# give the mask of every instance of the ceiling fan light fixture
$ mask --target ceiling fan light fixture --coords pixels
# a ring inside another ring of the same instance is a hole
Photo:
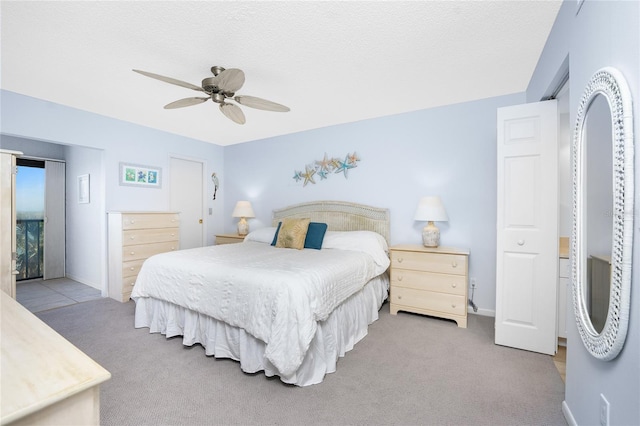
[[[221,104],[223,104],[226,98],[226,97],[223,93],[215,92],[211,94],[211,97],[212,101]]]
[[[235,104],[225,102],[230,99],[241,105],[261,110],[281,112],[286,112],[290,109],[283,105],[260,98],[249,96],[235,96],[236,92],[241,89],[245,81],[245,76],[242,70],[235,68],[226,69],[220,66],[214,66],[210,68],[213,75],[202,80],[202,88],[190,83],[157,74],[135,69],[133,71],[142,75],[175,85],[206,93],[210,97],[196,97],[181,99],[170,103],[164,106],[165,109],[174,109],[199,104],[209,99],[218,104],[221,111],[226,117],[239,124],[245,124],[246,120],[243,111]]]

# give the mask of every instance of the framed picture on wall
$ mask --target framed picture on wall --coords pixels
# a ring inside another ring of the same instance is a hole
[[[120,185],[133,186],[151,188],[161,188],[161,179],[162,169],[158,167],[120,162],[119,167],[119,181]]]
[[[85,204],[90,203],[90,174],[85,174],[83,175],[79,175],[77,179],[78,197],[78,204]]]

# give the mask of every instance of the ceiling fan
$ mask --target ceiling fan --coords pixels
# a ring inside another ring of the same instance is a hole
[[[219,105],[220,110],[226,117],[239,124],[244,124],[246,120],[243,112],[235,103],[229,103],[230,99],[241,105],[262,110],[280,112],[289,112],[289,108],[283,105],[257,97],[249,96],[236,96],[235,94],[243,85],[245,81],[245,76],[242,70],[234,68],[228,69],[218,66],[212,66],[211,71],[214,77],[208,77],[202,80],[201,87],[183,81],[149,72],[133,69],[134,72],[169,83],[204,93],[208,96],[184,98],[170,103],[164,106],[165,109],[174,109],[203,103],[210,99]]]

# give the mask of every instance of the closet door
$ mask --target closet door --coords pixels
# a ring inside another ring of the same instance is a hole
[[[204,163],[197,159],[170,157],[170,181],[169,185],[170,199],[170,211],[180,212],[180,249],[202,247],[206,241],[204,218]]]
[[[497,243],[495,344],[554,355],[556,348],[556,327],[557,315],[556,306],[558,267],[558,166],[557,139],[557,102],[553,100],[498,109],[497,150]]]
[[[44,264],[43,279],[49,279],[65,277],[65,163],[56,161],[45,161],[45,209],[44,232]]]

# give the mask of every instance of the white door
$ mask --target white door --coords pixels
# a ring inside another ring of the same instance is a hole
[[[497,109],[497,236],[496,303],[495,344],[555,355],[556,344],[558,253],[558,206],[557,104],[555,100]]]
[[[180,212],[180,250],[204,246],[205,236],[203,219],[204,207],[204,165],[201,161],[170,157],[170,210]]]
[[[44,257],[43,262],[44,266],[43,275],[43,280],[65,277],[65,239],[66,231],[65,225],[66,221],[65,214],[65,196],[66,192],[65,185],[65,176],[66,164],[63,162],[46,160],[45,163],[45,197],[44,240]]]

